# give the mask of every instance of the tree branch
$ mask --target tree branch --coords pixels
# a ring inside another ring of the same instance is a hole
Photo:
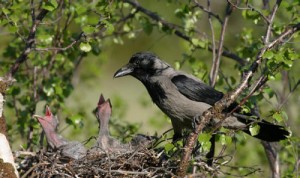
[[[282,0],[277,0],[274,6],[271,14],[268,20],[268,25],[265,38],[264,39],[264,44],[267,44],[269,41],[271,33],[273,21],[274,21],[274,18],[279,6],[280,6]]]
[[[233,10],[229,3],[228,2],[226,9],[225,17],[224,20],[224,24],[223,22],[222,27],[219,42],[218,48],[218,52],[216,58],[213,59],[212,69],[210,73],[210,82],[212,86],[214,86],[216,82],[216,79],[218,74],[221,57],[223,50],[223,46],[225,35],[225,33],[227,26],[229,18]]]
[[[190,156],[194,145],[197,139],[198,135],[209,122],[213,118],[219,118],[221,121],[227,117],[222,114],[223,110],[236,100],[239,95],[248,87],[251,80],[254,74],[257,70],[263,59],[262,57],[265,52],[271,49],[280,44],[284,43],[284,39],[288,38],[296,32],[300,30],[300,22],[285,31],[278,37],[273,41],[261,49],[257,55],[256,60],[252,64],[243,78],[239,86],[234,90],[225,95],[225,96],[212,107],[205,111],[199,119],[201,122],[196,125],[195,131],[191,133],[183,150],[182,158],[177,170],[177,174],[179,177],[183,177],[186,175],[186,171],[188,166]]]
[[[81,32],[75,40],[65,47],[55,47],[39,48],[34,48],[34,50],[39,51],[64,51],[72,47],[77,43],[78,43],[82,36],[84,36],[84,32]]]
[[[280,178],[280,168],[278,151],[277,150],[273,144],[273,143],[268,142],[264,141],[261,141],[261,143],[263,146],[267,156],[272,173],[272,178]]]
[[[201,9],[201,10],[207,13],[210,18],[211,16],[215,18],[219,21],[220,24],[223,24],[223,22],[221,18],[220,19],[219,15],[215,14],[216,13],[211,12],[210,5],[209,6],[208,4],[207,9],[200,4],[199,3],[197,0],[194,0],[194,3],[197,5],[195,6]],[[210,2],[208,3],[210,4]]]
[[[137,3],[130,0],[123,0],[123,2],[127,3],[148,16],[152,19],[160,23],[164,26],[171,29],[174,29],[174,34],[183,39],[187,41],[192,44],[193,44],[191,38],[179,30],[177,26],[174,24],[168,22],[163,19],[155,13],[141,6]],[[234,60],[240,64],[240,65],[244,65],[247,63],[245,59],[241,58],[235,54],[229,51],[223,51],[222,54],[222,56],[224,56]],[[210,46],[208,47],[209,51],[212,51],[212,49]]]
[[[26,41],[26,46],[22,53],[21,54],[16,60],[15,62],[10,69],[10,70],[7,75],[11,77],[14,76],[18,69],[20,65],[21,64],[27,60],[28,55],[32,50],[33,45],[35,41],[35,37],[37,28],[38,26],[49,11],[45,9],[42,9],[39,14],[38,14],[36,18],[32,17],[32,18],[34,21],[32,22],[32,26],[30,30],[29,34]],[[35,11],[32,11],[32,15],[34,12]]]

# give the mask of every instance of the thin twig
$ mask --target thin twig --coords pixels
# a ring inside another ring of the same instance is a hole
[[[269,19],[259,10],[252,5],[247,3],[246,2],[247,7],[240,7],[233,3],[229,0],[227,0],[228,3],[235,8],[241,10],[249,10],[257,12],[263,19],[268,25],[269,23]]]
[[[255,82],[254,83],[252,88],[246,97],[243,98],[235,108],[230,111],[229,115],[232,114],[243,105],[244,105],[249,98],[257,91],[267,82],[268,78],[268,77],[263,75]],[[222,122],[221,120],[220,122]]]
[[[300,80],[298,80],[294,87],[293,87],[283,101],[281,101],[280,106],[279,104],[278,109],[281,109],[287,102],[289,98],[294,92],[298,87],[300,84]]]
[[[34,50],[39,51],[65,51],[72,47],[77,43],[79,42],[82,36],[84,36],[84,34],[82,31],[75,40],[71,43],[65,47],[56,47],[40,48],[34,48]]]
[[[222,27],[219,41],[218,50],[216,58],[214,58],[212,66],[212,69],[210,73],[210,81],[212,86],[214,86],[216,82],[216,79],[218,74],[220,63],[221,57],[223,50],[223,46],[225,35],[225,33],[227,26],[229,18],[233,10],[229,3],[228,2],[226,9],[225,17],[224,20],[224,24],[223,22]]]
[[[280,6],[282,0],[277,0],[273,8],[272,12],[268,21],[269,22],[268,25],[266,32],[266,34],[264,40],[264,44],[267,44],[269,41],[272,29],[272,27],[275,15],[277,11],[279,6]]]
[[[215,37],[213,23],[212,24],[211,14],[208,13],[208,19],[211,31],[212,41],[212,61],[215,61],[216,59],[216,50]],[[215,81],[213,81],[212,76],[212,70],[214,69],[211,69],[210,80],[209,79],[210,85],[210,86],[214,86]],[[211,4],[210,0],[207,0],[207,7],[208,11],[212,11],[211,10],[210,4]],[[212,68],[214,66],[213,64]],[[223,24],[222,22],[221,24]]]
[[[194,0],[194,2],[196,5],[196,7],[200,8],[202,11],[207,13],[210,18],[211,16],[217,19],[220,24],[223,24],[223,20],[219,17],[220,16],[216,14],[212,12],[211,13],[210,5],[210,1],[208,1],[208,4],[207,9],[203,6],[196,0]]]

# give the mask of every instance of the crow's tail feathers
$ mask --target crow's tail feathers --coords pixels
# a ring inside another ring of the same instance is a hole
[[[273,124],[264,120],[260,121],[259,121],[252,119],[245,119],[245,117],[241,117],[241,115],[239,115],[238,120],[248,125],[249,126],[242,130],[242,131],[254,137],[265,141],[271,142],[275,142],[286,139],[292,134],[282,126]],[[255,123],[259,126],[259,130],[258,134],[254,135],[251,135],[250,130],[251,123]]]
[[[286,130],[283,126],[275,125],[271,123],[264,121],[263,122],[259,122],[257,123],[260,128],[259,127],[259,131],[257,135],[253,135],[253,137],[266,141],[270,142],[274,142],[287,139],[291,134],[290,132]],[[248,127],[247,129],[243,130],[246,133],[250,135],[252,135],[251,134]]]

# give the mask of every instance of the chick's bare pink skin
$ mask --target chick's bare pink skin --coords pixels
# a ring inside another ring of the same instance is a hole
[[[99,136],[106,135],[104,136],[109,136],[109,121],[111,116],[112,110],[109,98],[108,100],[103,103],[97,107],[97,117],[100,123],[100,131]]]
[[[56,133],[56,129],[58,125],[58,121],[57,119],[52,113],[49,107],[47,105],[46,108],[45,116],[34,115],[35,119],[36,117],[37,119],[41,125],[46,135],[47,140],[51,147],[56,149],[61,146],[67,143],[67,141],[60,136],[60,135]]]

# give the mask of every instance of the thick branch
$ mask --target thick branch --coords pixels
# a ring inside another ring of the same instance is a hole
[[[33,21],[33,23],[26,41],[26,46],[25,48],[21,54],[16,60],[14,64],[11,68],[7,76],[14,76],[14,75],[17,71],[21,63],[25,62],[27,59],[28,55],[32,50],[33,45],[35,41],[35,38],[37,27],[49,11],[44,9],[41,10],[41,11],[35,19],[35,21]],[[32,19],[34,19],[33,17]]]
[[[188,139],[187,143],[184,148],[184,151],[182,155],[182,158],[177,170],[177,175],[180,177],[184,177],[186,173],[191,153],[194,145],[197,139],[198,135],[212,118],[216,117],[220,119],[224,119],[227,117],[221,114],[222,110],[227,107],[236,100],[238,96],[242,93],[244,89],[248,87],[250,81],[251,81],[252,77],[257,70],[262,61],[262,57],[265,52],[273,48],[277,45],[284,43],[284,40],[292,35],[296,32],[300,30],[300,22],[291,28],[282,33],[280,36],[260,50],[255,60],[250,67],[239,86],[233,91],[227,94],[219,101],[212,107],[203,113],[199,120],[202,121],[195,127],[195,132],[191,133]]]

